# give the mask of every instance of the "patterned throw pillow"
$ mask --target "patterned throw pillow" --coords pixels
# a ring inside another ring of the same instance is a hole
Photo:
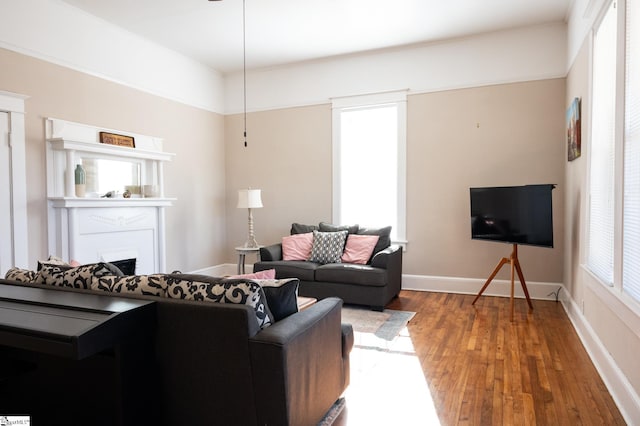
[[[5,279],[10,280],[29,283],[33,282],[37,274],[35,271],[29,270],[14,267],[9,269],[5,275]]]
[[[34,280],[34,282],[61,287],[68,287],[84,289],[90,289],[92,284],[93,277],[100,277],[108,275],[123,275],[118,269],[107,263],[99,263],[83,265],[73,268],[68,268],[64,266],[49,266],[43,265],[41,269]]]
[[[117,276],[113,275],[98,277],[93,277],[91,285],[91,290],[98,290],[121,293],[129,293],[145,295],[162,296],[166,296],[167,284],[164,274],[153,274],[149,275]]]
[[[68,267],[72,266],[61,258],[56,256],[50,255],[47,260],[39,260],[37,263],[37,271],[41,270],[43,266],[61,266]]]
[[[224,280],[218,283],[206,283],[195,281],[178,279],[175,275],[171,277],[167,277],[167,297],[181,299],[236,304],[242,304],[252,306],[255,311],[258,323],[261,328],[266,328],[274,322],[273,317],[268,307],[265,294],[259,284],[253,281],[242,279],[234,279]]]
[[[345,241],[348,234],[347,230],[334,232],[325,232],[313,231],[313,243],[310,261],[322,264],[333,263],[341,263],[341,258],[345,245]]]

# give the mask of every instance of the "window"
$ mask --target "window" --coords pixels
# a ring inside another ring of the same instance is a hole
[[[637,2],[619,0],[608,4],[601,20],[594,32],[593,55],[592,103],[591,156],[589,172],[589,213],[587,266],[602,282],[619,290],[625,300],[628,296],[640,303],[640,215],[640,56],[636,53],[640,42],[640,7]]]
[[[405,244],[406,158],[406,93],[403,91],[334,99],[333,108],[333,222],[343,224],[358,224],[371,227],[392,226],[391,238],[396,243]]]
[[[614,177],[615,125],[616,81],[616,10],[612,3],[594,34],[593,59],[593,97],[592,142],[591,146],[589,211],[590,215],[589,244],[587,264],[593,273],[608,285],[613,285],[614,203]]]

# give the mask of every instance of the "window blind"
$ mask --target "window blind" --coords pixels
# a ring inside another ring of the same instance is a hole
[[[617,24],[616,10],[613,2],[605,14],[594,35],[593,54],[593,90],[591,158],[590,166],[589,231],[587,265],[592,272],[606,284],[613,285],[614,240],[614,180],[616,73],[616,46]]]
[[[636,27],[640,22],[640,7],[637,1],[626,1],[626,56],[625,83],[625,117],[624,140],[624,196],[623,219],[623,260],[622,287],[624,292],[640,302],[640,74],[640,56],[638,52],[640,45],[640,30]]]

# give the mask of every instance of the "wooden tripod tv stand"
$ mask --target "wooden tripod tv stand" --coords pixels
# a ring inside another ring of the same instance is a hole
[[[525,295],[530,311],[534,309],[528,292],[523,274],[519,263],[518,256],[517,244],[513,244],[513,248],[510,257],[503,257],[500,261],[479,292],[471,304],[474,305],[478,299],[505,264],[509,263],[511,267],[510,282],[511,282],[510,301],[510,321],[513,321],[514,313],[514,286],[515,272],[517,272],[519,280]]]

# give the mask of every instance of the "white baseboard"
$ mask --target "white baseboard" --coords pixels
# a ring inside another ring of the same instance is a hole
[[[237,272],[237,265],[233,264],[219,264],[221,265],[212,266],[201,269],[188,272],[188,273],[193,274],[199,274],[208,275],[216,277],[221,277],[229,275],[235,275]],[[246,271],[247,273],[251,272],[253,268],[253,265],[246,265]]]
[[[402,276],[402,289],[409,290],[456,293],[461,294],[477,294],[487,280],[481,279],[450,277],[415,275],[405,275]],[[556,295],[564,289],[564,285],[560,283],[535,282],[527,281],[526,283],[529,294],[532,299],[552,300],[556,300]],[[482,295],[489,296],[497,296],[510,297],[510,280],[504,280],[494,279]],[[516,278],[514,295],[518,298],[525,298],[520,283]]]
[[[632,425],[640,425],[640,397],[619,367],[590,325],[582,314],[580,309],[573,299],[567,297],[562,300],[562,304],[572,324],[584,346],[596,369],[599,373],[627,424]]]

